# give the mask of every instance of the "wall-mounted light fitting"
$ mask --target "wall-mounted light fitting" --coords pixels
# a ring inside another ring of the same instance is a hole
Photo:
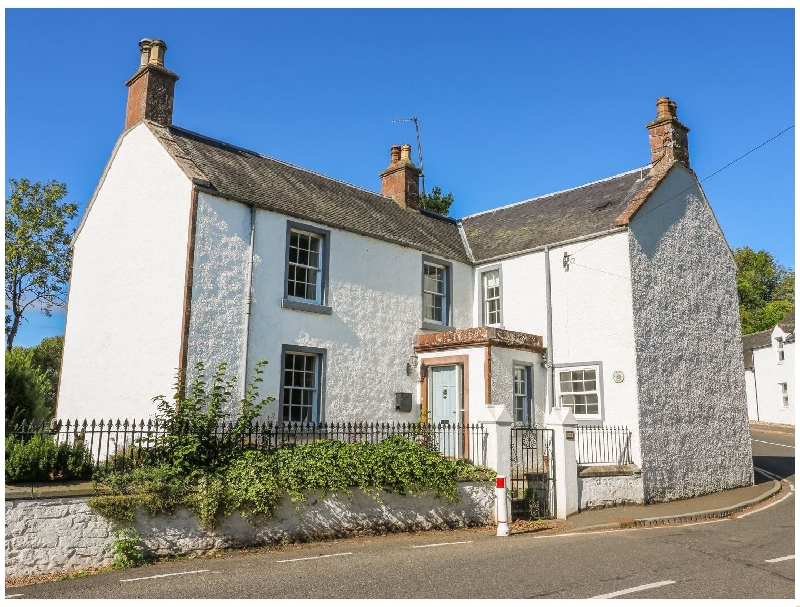
[[[406,364],[406,374],[409,376],[413,374],[417,367],[418,361],[418,357],[413,353]]]

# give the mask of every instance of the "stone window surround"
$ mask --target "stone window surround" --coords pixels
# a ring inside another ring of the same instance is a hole
[[[330,315],[333,309],[328,305],[329,293],[330,239],[331,231],[322,228],[289,220],[287,220],[284,273],[284,291],[281,303],[281,308]],[[290,239],[292,232],[306,232],[322,238],[322,257],[320,265],[321,278],[320,283],[320,303],[308,302],[289,298],[288,291]]]
[[[481,325],[503,328],[503,279],[502,264],[498,263],[479,268],[480,308],[480,312],[479,316]],[[500,324],[489,325],[486,312],[486,303],[485,282],[484,278],[485,274],[497,270],[499,278],[499,291],[500,313]]]
[[[584,369],[594,369],[596,372],[596,389],[598,396],[598,414],[578,414],[573,412],[575,419],[589,421],[602,421],[604,413],[604,402],[603,369],[603,365],[601,361],[589,361],[582,362],[559,364],[554,365],[554,376],[555,402],[560,405],[561,399],[560,378],[559,374],[561,370],[568,370],[572,371]]]
[[[314,354],[318,356],[317,382],[317,402],[315,403],[316,411],[316,423],[322,423],[325,419],[324,415],[325,411],[325,385],[327,361],[327,349],[296,345],[283,344],[281,350],[280,387],[279,395],[280,399],[278,410],[278,419],[282,422],[290,420],[283,420],[285,377],[285,357],[286,353]]]
[[[453,309],[452,302],[452,281],[453,267],[452,263],[436,258],[425,255],[422,255],[422,263],[420,268],[421,274],[421,328],[428,330],[443,331],[454,330],[452,318]],[[425,284],[424,286],[425,278],[424,269],[426,264],[430,264],[444,268],[445,278],[444,307],[443,311],[444,319],[444,323],[439,323],[425,318],[425,307],[424,300]]]

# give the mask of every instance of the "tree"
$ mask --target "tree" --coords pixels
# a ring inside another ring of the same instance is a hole
[[[66,300],[66,285],[68,281],[71,263],[70,241],[73,233],[67,230],[67,223],[77,215],[77,204],[59,202],[68,193],[65,184],[52,180],[44,184],[23,179],[9,179],[10,195],[6,201],[5,232],[5,265],[6,308],[5,327],[7,342],[7,350],[11,350],[21,322],[27,312],[33,307],[38,307],[45,315],[50,316],[53,307],[62,307]]]
[[[49,384],[49,388],[45,396],[45,403],[48,409],[53,412],[56,410],[57,391],[59,383],[64,337],[62,336],[45,337],[38,345],[30,349],[32,356],[32,362],[47,379]]]
[[[444,215],[448,215],[450,207],[454,201],[452,193],[450,192],[443,196],[441,188],[438,186],[434,186],[430,194],[420,194],[420,204],[422,208]]]
[[[734,249],[734,255],[737,266],[737,285],[739,300],[742,334],[748,334],[772,328],[788,313],[794,311],[794,272],[778,264],[770,253],[763,250],[755,251],[748,247]]]
[[[33,351],[18,347],[5,352],[5,422],[7,431],[16,428],[24,421],[30,422],[47,420],[52,417],[54,411],[46,406],[47,394],[51,387],[47,378],[33,363]]]

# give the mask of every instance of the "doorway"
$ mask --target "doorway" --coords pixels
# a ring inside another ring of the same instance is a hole
[[[464,450],[461,438],[464,416],[462,381],[463,376],[460,365],[451,365],[430,367],[429,400],[431,407],[431,420],[436,436],[437,448],[443,455],[456,458],[463,457]]]

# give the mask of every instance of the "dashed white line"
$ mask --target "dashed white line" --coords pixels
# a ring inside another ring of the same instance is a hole
[[[340,553],[324,555],[291,559],[279,560],[275,562],[279,563],[292,562],[298,561],[313,560],[318,559],[329,558],[339,556],[350,555],[354,554],[351,552],[344,553]]]
[[[456,542],[447,542],[434,544],[422,545],[416,545],[410,547],[412,548],[425,548],[441,546],[450,545],[461,544],[465,544],[472,543],[472,541],[460,541]]]
[[[673,581],[663,581],[661,582],[653,583],[639,586],[602,595],[595,596],[589,598],[596,599],[606,599],[650,589],[676,583]]]
[[[120,582],[129,582],[160,578],[192,574],[202,573],[206,572],[210,572],[210,570],[197,570],[193,571],[181,572],[176,573],[166,574],[157,575],[144,577],[127,579],[121,579]]]
[[[20,597],[25,595],[23,594],[16,594],[12,595],[5,595],[4,599],[5,598],[7,599],[11,598],[15,598]]]
[[[767,560],[764,562],[769,563],[774,563],[789,560],[794,560],[795,556],[794,555],[790,555],[788,556]]]
[[[774,446],[778,446],[792,449],[796,448],[792,445],[789,445],[777,443],[768,442],[755,439],[751,439],[752,442],[755,442]]]

